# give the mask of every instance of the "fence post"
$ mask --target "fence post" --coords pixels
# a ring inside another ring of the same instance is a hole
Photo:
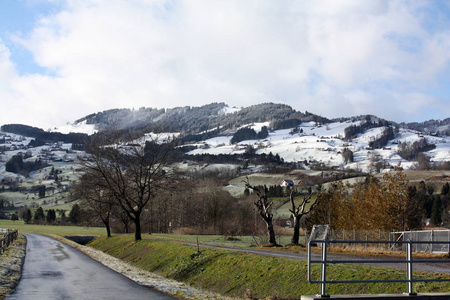
[[[433,242],[435,239],[434,229],[433,231],[432,229],[431,234],[431,241]],[[432,254],[434,249],[434,245],[432,242],[431,244],[431,252]]]
[[[322,243],[322,263],[321,282],[321,297],[328,297],[330,296],[326,294],[326,271],[327,251],[327,240],[325,239]]]
[[[408,294],[411,295],[415,295],[417,294],[413,292],[413,272],[412,263],[413,265],[412,256],[412,245],[411,240],[408,240],[407,247],[407,281],[408,279],[407,286]]]

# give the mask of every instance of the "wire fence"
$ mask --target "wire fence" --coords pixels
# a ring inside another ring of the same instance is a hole
[[[326,239],[331,240],[339,240],[348,241],[352,240],[367,241],[383,241],[390,240],[390,232],[386,232],[379,230],[372,231],[366,230],[349,230],[329,229]],[[338,244],[331,244],[330,247],[349,249],[362,249],[366,250],[370,248],[371,249],[385,250],[389,249],[389,245],[381,243],[380,244],[366,243],[353,244],[351,243],[347,244],[343,243]],[[320,244],[317,246],[321,246]]]
[[[424,230],[422,231],[407,231],[391,232],[389,240],[396,241],[417,241],[424,242],[419,244],[413,244],[413,251],[418,252],[448,253],[450,252],[450,248],[448,243],[432,243],[435,242],[450,242],[450,230]],[[394,250],[399,250],[406,251],[406,244],[393,244]]]
[[[422,243],[414,243],[412,251],[417,252],[450,253],[450,247],[449,243],[432,243],[435,242],[450,242],[450,230],[432,230],[410,231],[387,232],[379,230],[375,230],[371,231],[367,230],[344,230],[330,229],[326,237],[329,240],[337,240],[348,241],[352,240],[365,241],[391,241],[394,243],[380,243],[376,244],[372,243],[360,243],[356,244],[352,243],[332,244],[329,246],[334,247],[350,249],[372,249],[406,251],[406,244],[400,242],[407,241],[416,241]],[[309,241],[309,236],[304,239]]]

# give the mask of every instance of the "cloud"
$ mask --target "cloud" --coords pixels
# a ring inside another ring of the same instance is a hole
[[[450,32],[440,20],[431,31],[426,25],[433,21],[427,11],[439,14],[419,1],[335,1],[329,0],[305,2],[295,1],[184,1],[144,0],[138,1],[100,0],[57,1],[59,11],[41,17],[31,32],[16,35],[14,42],[30,51],[38,65],[47,70],[46,74],[18,75],[6,47],[0,43],[0,75],[9,78],[6,84],[0,85],[0,98],[12,100],[14,114],[20,112],[25,123],[40,126],[60,125],[96,111],[120,107],[171,107],[188,105],[195,106],[221,100],[232,106],[245,106],[267,101],[286,103],[301,111],[307,110],[328,117],[374,114],[397,121],[410,121],[430,118],[423,114],[424,108],[433,105],[444,107],[445,99],[434,98],[431,93],[434,88],[439,87],[439,78],[448,74],[450,37]],[[448,117],[449,109],[445,108],[437,118]],[[13,122],[18,115],[12,114],[2,122]],[[36,111],[41,118],[32,118]]]

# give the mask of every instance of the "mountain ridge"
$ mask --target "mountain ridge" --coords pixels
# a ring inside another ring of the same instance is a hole
[[[365,115],[328,119],[307,111],[299,112],[284,104],[270,103],[263,103],[244,108],[230,108],[224,103],[213,103],[200,107],[187,106],[169,109],[142,108],[138,110],[122,109],[113,109],[85,116],[66,128],[67,132],[76,126],[89,127],[92,132],[96,126],[95,135],[112,130],[116,130],[122,133],[121,137],[126,137],[129,132],[151,133],[176,133],[179,137],[179,149],[182,159],[195,160],[199,162],[220,163],[249,161],[264,162],[268,158],[273,163],[289,163],[301,168],[343,168],[368,170],[375,168],[378,173],[381,169],[392,168],[400,163],[408,169],[421,164],[426,167],[438,164],[450,165],[450,154],[449,119],[419,123],[413,123],[409,126],[385,120],[373,115]],[[41,129],[19,124],[2,125],[2,131],[34,138],[29,146],[36,146],[59,141],[72,144],[73,149],[83,149],[82,144],[88,140],[90,135],[79,133],[46,132]]]
[[[258,122],[271,122],[273,129],[278,129],[292,127],[302,122],[314,121],[323,124],[340,121],[359,120],[370,118],[374,120],[384,120],[374,115],[364,115],[334,118],[330,119],[307,111],[303,112],[297,111],[287,104],[267,102],[240,108],[235,107],[231,108],[224,102],[215,102],[201,106],[189,106],[170,108],[154,108],[142,107],[136,110],[125,108],[115,108],[89,114],[64,127],[72,127],[74,133],[86,133],[76,131],[75,127],[80,124],[93,125],[97,131],[112,129],[120,130],[125,129],[159,132],[179,132],[186,135],[199,133],[212,130],[220,127],[222,131],[233,130],[243,125]],[[429,120],[422,122],[397,123],[393,121],[386,121],[390,124],[399,126],[408,129],[431,133],[450,135],[450,117],[442,120]],[[6,124],[2,126],[15,125],[28,125],[22,124]],[[56,126],[51,132],[59,132]]]

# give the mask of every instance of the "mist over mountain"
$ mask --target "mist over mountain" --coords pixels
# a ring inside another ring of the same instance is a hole
[[[245,124],[256,122],[278,122],[293,119],[300,121],[319,121],[323,123],[330,121],[325,118],[307,112],[305,113],[297,112],[289,106],[284,104],[265,103],[243,108],[229,107],[224,103],[213,103],[199,107],[194,107],[188,106],[169,109],[141,108],[137,110],[125,109],[113,109],[92,114],[75,121],[76,124],[83,122],[94,125],[99,131],[111,129],[133,129],[156,132],[179,132],[183,134],[194,134],[205,131],[220,128],[221,131],[233,130]]]

